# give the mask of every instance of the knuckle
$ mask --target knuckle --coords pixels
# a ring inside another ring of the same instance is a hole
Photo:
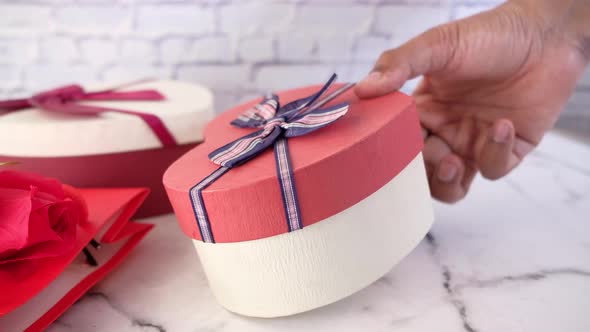
[[[394,59],[395,55],[395,51],[394,49],[390,49],[383,52],[379,57],[373,69],[375,71],[385,71],[393,66]]]
[[[461,63],[457,59],[461,52],[459,52],[461,40],[461,25],[457,23],[450,23],[431,28],[424,33],[425,39],[427,44],[427,48],[432,52],[431,60],[435,63],[431,64],[433,68],[448,69],[453,63]]]

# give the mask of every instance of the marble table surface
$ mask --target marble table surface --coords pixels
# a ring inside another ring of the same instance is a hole
[[[467,199],[455,205],[434,204],[436,217],[434,228],[415,250],[393,270],[369,287],[339,302],[307,313],[281,319],[254,319],[237,316],[222,309],[212,296],[190,241],[181,234],[172,215],[163,216],[146,220],[157,224],[155,231],[147,237],[122,265],[78,302],[50,327],[48,331],[200,331],[247,332],[270,331],[382,331],[509,332],[513,331],[556,332],[590,332],[590,147],[553,133],[546,137],[540,147],[516,171],[496,183],[477,178]]]

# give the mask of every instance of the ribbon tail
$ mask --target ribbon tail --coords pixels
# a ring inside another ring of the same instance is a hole
[[[289,103],[281,108],[277,114],[286,117],[288,120],[302,113],[307,109],[313,105],[330,87],[334,83],[337,78],[337,74],[333,74],[330,78],[322,87],[319,91],[312,95]]]
[[[285,131],[285,137],[293,137],[305,135],[331,124],[347,113],[349,108],[349,104],[344,103],[321,109],[315,110],[309,113],[297,117],[287,123],[282,125],[282,127]]]
[[[94,106],[90,106],[76,103],[65,103],[54,101],[47,101],[34,106],[47,110],[61,113],[87,115],[95,115],[106,112],[113,112],[133,115],[141,118],[152,130],[164,147],[174,146],[177,145],[176,141],[168,129],[164,124],[160,118],[152,114],[145,113],[134,111],[107,108]]]
[[[248,109],[243,113],[236,119],[229,124],[242,128],[253,128],[258,127],[264,124],[264,121],[268,120],[275,116],[276,112],[279,107],[279,101],[278,96],[272,94],[265,97],[263,101],[252,107]]]
[[[230,168],[224,166],[220,167],[189,190],[189,197],[191,202],[202,240],[207,243],[215,243],[215,241],[202,195],[202,191],[226,173]]]
[[[0,101],[0,112],[8,112],[20,110],[32,107],[32,106],[28,99],[14,99],[12,100],[8,100]]]
[[[289,232],[301,229],[303,227],[297,192],[295,184],[293,170],[289,153],[287,140],[284,136],[277,139],[274,145],[274,152],[276,164],[277,174],[279,181],[284,209],[288,225]]]

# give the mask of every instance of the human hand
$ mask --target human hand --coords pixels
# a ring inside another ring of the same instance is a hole
[[[474,177],[479,172],[488,179],[497,179],[509,173],[541,140],[545,132],[553,126],[571,94],[589,59],[590,29],[590,3],[583,0],[514,0],[506,3],[490,11],[431,29],[398,48],[383,52],[370,75],[356,86],[356,93],[362,98],[376,97],[397,90],[408,80],[421,75],[425,75],[414,95],[425,137],[424,157],[432,195],[441,201],[456,202],[465,196]]]

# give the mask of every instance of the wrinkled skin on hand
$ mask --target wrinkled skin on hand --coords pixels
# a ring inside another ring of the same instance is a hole
[[[541,140],[546,131],[553,126],[572,93],[588,61],[587,44],[590,39],[578,38],[580,32],[559,25],[539,11],[532,10],[528,1],[512,1],[490,11],[431,29],[398,48],[384,52],[367,78],[357,85],[356,92],[361,98],[369,98],[385,94],[398,89],[409,79],[424,75],[422,82],[414,93],[418,111],[425,134],[424,155],[432,196],[442,201],[456,202],[465,196],[474,177],[479,173],[489,179],[497,179],[509,173]],[[590,11],[585,11],[585,19],[590,22]]]

